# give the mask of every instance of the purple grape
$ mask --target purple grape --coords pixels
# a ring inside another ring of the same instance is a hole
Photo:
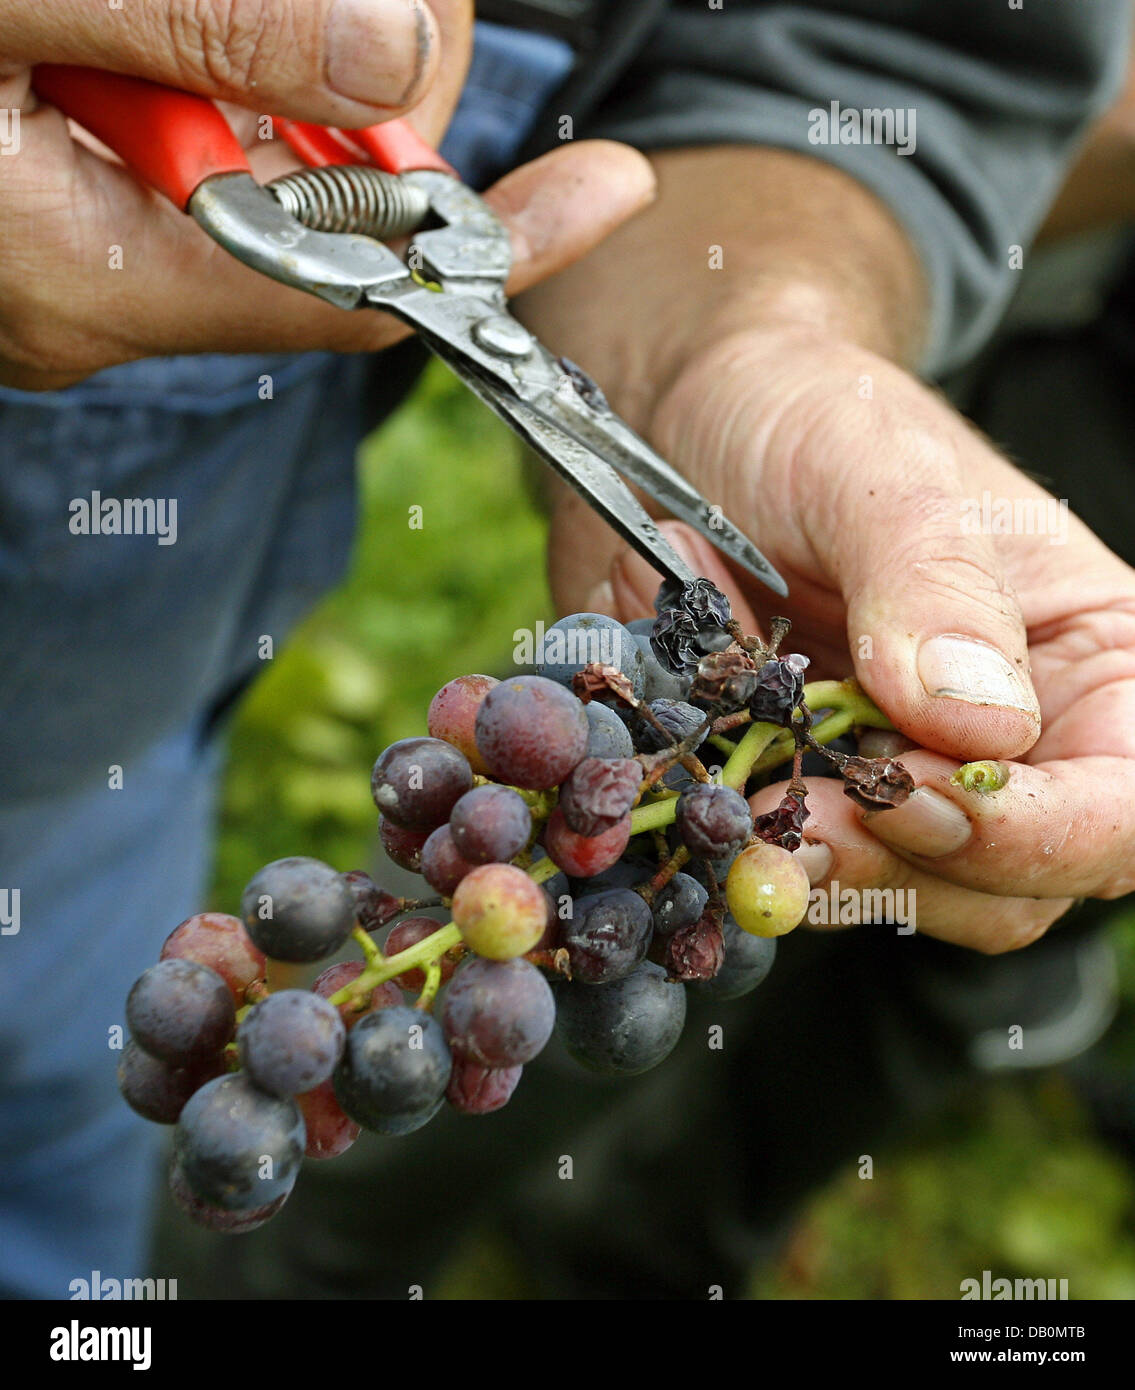
[[[649,703],[661,698],[679,701],[685,699],[689,688],[689,678],[671,672],[657,659],[649,635],[654,623],[652,619],[637,620],[646,626],[645,633],[633,632],[635,640],[643,656],[645,677],[643,698]]]
[[[237,1038],[240,1061],[250,1080],[262,1091],[283,1098],[311,1090],[329,1079],[343,1051],[347,1031],[337,1008],[314,992],[292,989],[274,993],[253,1008],[241,1024]]]
[[[661,664],[675,674],[688,674],[695,668],[702,657],[710,652],[723,650],[731,644],[732,639],[724,627],[731,617],[728,600],[710,581],[700,578],[679,588],[673,584],[663,584],[656,602],[658,614],[651,632],[651,645]]]
[[[641,653],[631,634],[616,620],[604,614],[585,612],[563,617],[546,630],[536,664],[537,675],[570,688],[573,675],[589,663],[597,663],[613,667],[630,680],[636,697],[642,698],[645,685],[645,671]]]
[[[385,853],[396,864],[414,873],[420,872],[423,848],[431,832],[406,830],[384,816],[380,821],[380,840]]]
[[[235,1030],[235,1009],[232,993],[226,981],[213,969],[187,959],[167,958],[148,968],[133,986],[126,1001],[126,1020],[135,1041],[147,1053],[175,1067],[193,1066],[217,1055],[231,1039]]]
[[[592,700],[585,705],[585,711],[589,726],[588,740],[585,751],[585,757],[610,758],[628,758],[634,755],[634,744],[626,724],[613,709],[597,700]]]
[[[175,1162],[171,1166],[169,1176],[169,1190],[177,1206],[195,1224],[218,1233],[229,1234],[244,1234],[264,1224],[284,1205],[290,1192],[285,1192],[266,1205],[248,1210],[230,1211],[206,1202],[190,1187],[179,1165]]]
[[[474,863],[508,862],[526,846],[532,832],[532,816],[523,798],[510,788],[491,784],[477,787],[463,795],[454,806],[450,816],[449,828],[455,848],[464,860]]]
[[[455,802],[472,787],[473,774],[468,761],[460,751],[442,740],[428,737],[401,739],[385,749],[374,765],[371,782],[373,800],[384,816],[407,830],[430,831],[446,821]]]
[[[714,784],[700,783],[681,792],[676,810],[675,823],[683,842],[695,856],[715,860],[736,852],[742,848],[752,833],[752,815],[747,802],[741,794],[731,788]]]
[[[458,970],[445,996],[444,1032],[454,1055],[482,1066],[496,1068],[518,1066],[530,1061],[545,1047],[555,1022],[555,1007],[551,989],[539,970],[527,961],[519,958],[505,961],[471,959]]]
[[[655,895],[652,905],[654,930],[660,934],[670,934],[699,920],[708,900],[708,890],[690,875],[679,872]]]
[[[571,921],[564,924],[563,943],[568,952],[572,979],[587,984],[605,984],[630,974],[645,957],[652,933],[652,913],[640,894],[624,889],[610,889],[575,899]]]
[[[460,883],[477,865],[462,856],[455,845],[452,832],[448,824],[439,827],[428,836],[421,854],[421,872],[427,883],[444,897],[452,897]]]
[[[637,798],[643,778],[643,767],[635,759],[612,759],[584,758],[576,766],[561,787],[558,806],[570,830],[587,838],[598,836],[610,830],[628,814]]]
[[[352,895],[356,920],[365,931],[374,932],[389,922],[403,910],[399,899],[378,885],[369,874],[361,870],[345,872],[340,876]]]
[[[184,1107],[174,1133],[174,1153],[189,1188],[205,1202],[229,1211],[249,1212],[272,1203],[292,1189],[303,1157],[306,1140],[303,1118],[294,1101],[265,1095],[240,1073],[219,1077],[198,1090]]]
[[[569,1053],[586,1068],[607,1075],[637,1075],[657,1065],[673,1050],[681,1034],[686,1014],[685,988],[668,982],[664,968],[646,961],[625,978],[594,988],[568,984],[559,990],[557,1000],[557,1029]]]
[[[765,722],[786,726],[790,724],[793,712],[803,699],[804,673],[809,663],[808,658],[797,654],[791,654],[783,658],[775,658],[765,663],[757,672],[757,689],[750,698],[749,707],[754,721]]]
[[[503,681],[488,692],[478,710],[475,727],[477,746],[494,776],[504,783],[538,791],[559,785],[585,754],[590,729],[583,704],[566,688],[540,676],[522,676]]]
[[[381,1133],[410,1132],[400,1126],[440,1105],[449,1081],[452,1061],[440,1024],[429,1014],[406,1005],[389,1008],[367,1015],[350,1031],[342,1058],[334,1074],[335,1095],[345,1113],[365,1128]]]
[[[289,857],[268,864],[255,875],[242,893],[242,919],[255,945],[272,959],[308,964],[334,954],[345,942],[355,925],[355,902],[352,891],[341,875],[320,860],[304,857]]]
[[[131,1039],[124,1049],[117,1073],[120,1092],[133,1110],[152,1122],[174,1125],[188,1099],[204,1084],[225,1071],[223,1056],[219,1054],[213,1058],[190,1068],[176,1068],[149,1055]]]
[[[660,751],[686,739],[704,725],[706,720],[705,712],[686,702],[660,698],[650,704],[650,711],[671,737],[668,739],[648,722],[642,719],[636,732],[641,746],[645,751]]]

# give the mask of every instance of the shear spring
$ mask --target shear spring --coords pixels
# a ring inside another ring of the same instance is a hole
[[[429,196],[425,191],[383,171],[366,166],[329,165],[300,170],[275,179],[265,186],[287,212],[312,230],[335,233],[356,233],[380,240],[410,233],[421,225],[429,209]]]

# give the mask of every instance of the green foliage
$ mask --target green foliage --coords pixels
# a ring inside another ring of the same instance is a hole
[[[899,1146],[881,1148],[874,1156],[874,1176],[866,1180],[853,1170],[836,1179],[809,1203],[779,1259],[755,1276],[751,1293],[755,1298],[868,1299],[935,1299],[960,1297],[960,1282],[990,1269],[992,1277],[1068,1279],[1070,1299],[1129,1299],[1135,1296],[1135,1186],[1130,1169],[1095,1139],[1064,1080],[1054,1076],[979,1086],[954,1109]]]

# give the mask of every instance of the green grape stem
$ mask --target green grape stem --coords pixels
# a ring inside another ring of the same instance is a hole
[[[367,994],[377,986],[416,967],[427,967],[448,951],[463,943],[460,930],[454,923],[449,923],[427,937],[393,956],[380,956],[374,965],[367,964],[359,976],[330,997],[329,1002],[337,1007]]]
[[[431,1010],[441,981],[441,973],[440,960],[436,957],[425,967],[425,982],[416,1002],[416,1008],[425,1011]]]
[[[392,956],[384,957],[368,933],[357,927],[354,935],[365,956],[365,967],[357,978],[330,997],[329,1003],[337,1007],[367,994],[377,986],[416,967],[426,969],[426,981],[417,1007],[429,1009],[440,982],[440,957],[463,943],[459,928],[451,922],[419,942]],[[804,703],[812,709],[821,708],[831,712],[811,730],[817,742],[826,743],[859,725],[890,730],[894,727],[869,699],[855,680],[818,682],[805,686]],[[751,723],[729,757],[722,773],[722,783],[742,791],[754,772],[762,772],[792,759],[796,750],[792,732],[771,724]],[[662,829],[674,821],[678,797],[673,794],[641,803],[631,811],[632,835]],[[553,877],[560,869],[549,856],[527,867],[528,876],[538,885]],[[551,794],[526,794],[531,809],[536,798],[541,796],[545,815],[552,808]],[[679,867],[675,858],[672,872]]]
[[[805,687],[803,704],[811,709],[828,709],[830,713],[815,725],[810,733],[818,743],[829,743],[857,725],[892,730],[894,726],[869,698],[855,680],[827,681],[811,683]],[[731,753],[722,771],[721,782],[742,792],[752,776],[793,760],[796,752],[796,742],[792,731],[772,724],[756,722],[749,725]],[[631,813],[632,835],[665,827],[674,822],[677,799],[675,795],[665,800],[640,804]]]

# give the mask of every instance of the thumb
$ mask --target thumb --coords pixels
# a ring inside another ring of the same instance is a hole
[[[832,541],[847,603],[848,640],[858,680],[903,733],[923,747],[960,757],[1018,757],[1034,744],[1040,732],[1039,704],[1030,679],[1026,626],[1015,594],[1008,584],[991,537],[963,533],[961,498],[944,492],[895,499],[878,507],[881,489],[872,497],[872,516],[842,527]],[[900,544],[888,546],[887,537],[901,537]],[[864,536],[877,537],[874,545],[863,545]]]
[[[414,104],[430,83],[438,60],[437,25],[425,0],[160,0],[122,10],[84,0],[56,0],[52,4],[18,3],[0,6],[0,49],[6,64],[54,61],[104,68],[276,114],[322,123],[356,127],[387,119]]]

